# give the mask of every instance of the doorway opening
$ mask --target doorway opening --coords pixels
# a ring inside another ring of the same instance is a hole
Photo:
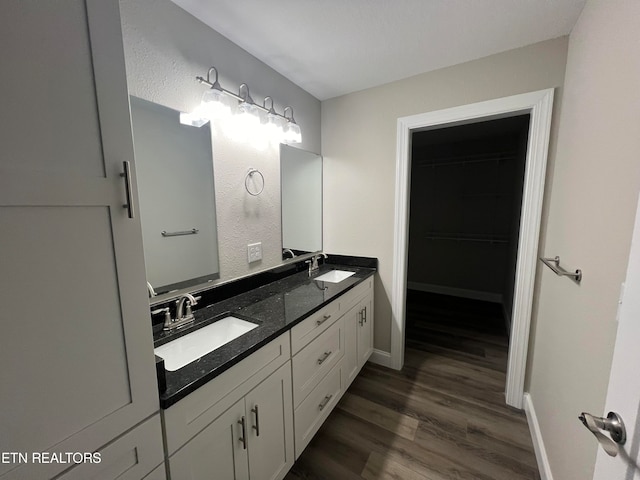
[[[508,347],[508,335],[511,325],[522,197],[530,118],[529,113],[505,118],[412,132],[411,143],[411,168],[409,210],[405,346],[416,350],[433,351],[495,369],[506,374]]]
[[[533,293],[538,252],[538,245],[553,100],[553,89],[544,90],[431,112],[398,119],[396,169],[396,186],[393,277],[391,292],[392,315],[391,350],[388,361],[383,364],[400,370],[404,362],[406,298],[408,259],[409,187],[412,134],[416,132],[500,119],[529,114],[529,127],[523,186],[513,299],[505,394],[507,404],[516,408],[523,408],[525,374]]]

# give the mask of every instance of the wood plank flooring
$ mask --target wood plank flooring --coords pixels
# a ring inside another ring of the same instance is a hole
[[[367,364],[287,476],[285,480],[351,480],[540,480],[527,423],[523,413],[504,404],[504,388],[507,359],[508,342],[499,305],[476,301],[410,291],[407,297],[407,331],[404,369],[399,372],[371,364]]]

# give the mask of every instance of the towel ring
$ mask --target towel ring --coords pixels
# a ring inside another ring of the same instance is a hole
[[[248,193],[253,196],[258,196],[263,192],[265,184],[265,180],[263,174],[258,170],[254,168],[250,168],[245,178],[245,187]],[[262,183],[261,188],[257,191],[251,191],[249,184],[249,180],[254,176],[252,175],[257,174],[260,176]]]

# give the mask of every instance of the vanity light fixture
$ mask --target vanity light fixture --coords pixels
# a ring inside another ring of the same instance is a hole
[[[287,124],[284,136],[286,143],[301,143],[301,131],[299,125],[297,125],[293,116],[293,107],[287,106],[284,110],[284,116],[287,120]],[[290,117],[286,117],[287,110],[290,110]]]
[[[243,99],[238,108],[239,113],[238,118],[240,125],[252,130],[260,123],[260,119],[257,106],[250,95],[248,86],[244,83],[239,86],[239,96]],[[244,88],[244,94],[243,91],[243,86]]]
[[[273,100],[271,96],[266,96],[263,102],[263,108],[267,109],[266,103],[269,99],[270,103],[270,106],[267,111],[266,120],[264,124],[267,131],[267,136],[270,138],[284,139],[284,130],[281,119],[285,117],[278,115],[273,106]]]
[[[209,89],[203,93],[201,104],[205,116],[210,119],[215,118],[223,118],[229,116],[231,113],[231,108],[223,101],[224,92],[218,80],[218,73],[216,69],[212,67],[207,74],[207,81],[209,81],[211,71],[215,71],[215,80]]]
[[[240,85],[238,94],[222,88],[218,80],[218,71],[214,66],[208,70],[206,79],[197,75],[196,79],[202,84],[206,85],[210,88],[203,95],[202,102],[192,114],[181,114],[180,119],[181,123],[199,126],[215,118],[222,118],[229,115],[230,110],[228,105],[224,103],[224,95],[228,96],[240,102],[238,106],[238,124],[247,130],[258,129],[261,125],[265,134],[274,142],[301,143],[301,130],[294,120],[292,107],[286,106],[282,115],[276,112],[273,105],[273,98],[268,96],[264,100],[262,105],[256,104],[251,97],[248,86],[244,83]],[[260,111],[267,113],[265,122],[260,122]],[[286,126],[283,130],[282,121],[286,121]],[[211,79],[212,73],[216,74],[212,83]],[[290,113],[290,117],[285,116],[288,109]],[[267,100],[271,102],[267,108]]]

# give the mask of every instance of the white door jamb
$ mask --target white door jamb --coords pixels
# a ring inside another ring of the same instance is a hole
[[[394,244],[394,270],[392,284],[392,296],[391,367],[400,370],[404,362],[404,344],[407,256],[411,142],[412,132],[466,124],[530,113],[530,122],[523,192],[512,319],[506,387],[506,403],[520,410],[523,406],[524,385],[534,284],[538,252],[538,246],[553,101],[553,88],[467,105],[399,118],[397,123],[396,184]]]

